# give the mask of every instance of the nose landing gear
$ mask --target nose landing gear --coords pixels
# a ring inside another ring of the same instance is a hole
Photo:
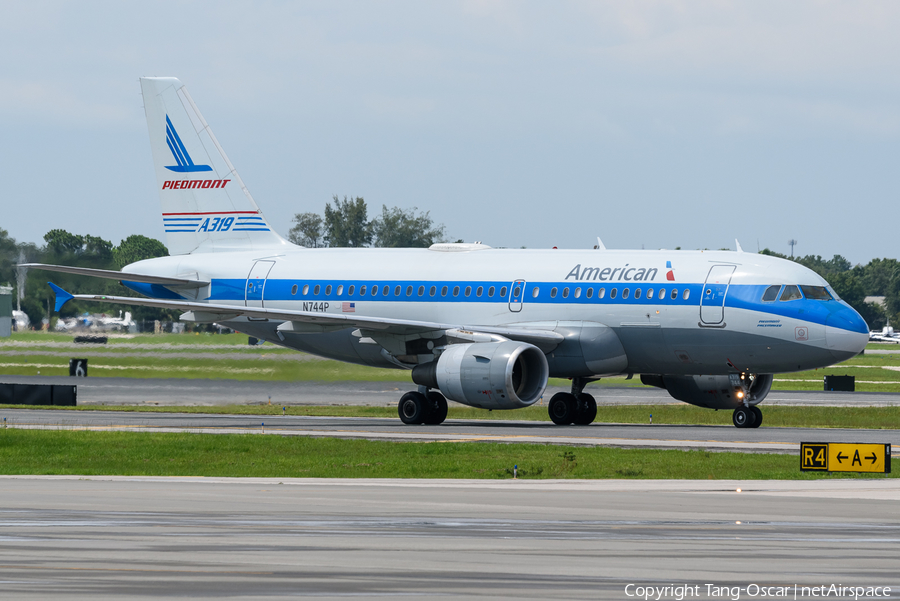
[[[761,424],[763,420],[763,416],[761,410],[755,406],[740,406],[734,410],[733,417],[733,424],[739,428],[758,428]]]

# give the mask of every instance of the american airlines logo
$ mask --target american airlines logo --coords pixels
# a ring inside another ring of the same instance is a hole
[[[208,165],[195,165],[168,116],[166,114],[166,141],[178,165],[172,166],[166,166],[166,169],[176,172],[183,173],[212,171],[212,167]]]
[[[607,267],[602,268],[598,267],[583,267],[578,263],[569,273],[564,280],[574,279],[580,281],[584,280],[609,281],[654,281],[658,272],[658,268],[630,267],[628,263],[623,267],[617,267],[613,268]],[[668,279],[674,280],[674,276]]]
[[[269,232],[270,228],[265,221],[257,212],[249,211],[232,212],[178,213],[163,213],[163,220],[166,233],[237,232]]]

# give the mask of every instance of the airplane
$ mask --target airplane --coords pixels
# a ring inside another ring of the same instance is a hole
[[[599,241],[597,250],[496,249],[481,243],[437,243],[426,249],[296,247],[280,236],[264,216],[182,83],[176,78],[147,77],[140,79],[169,256],[139,261],[116,271],[38,264],[28,267],[114,279],[146,298],[71,294],[50,283],[56,294],[56,311],[70,299],[179,309],[185,322],[221,324],[264,341],[342,361],[409,371],[416,388],[400,396],[397,415],[406,424],[441,424],[447,416],[447,399],[476,408],[506,410],[531,406],[542,398],[550,377],[571,379],[571,391],[555,394],[548,403],[549,418],[558,425],[592,423],[598,414],[596,400],[583,388],[602,377],[639,375],[642,383],[666,389],[673,398],[702,407],[731,410],[735,427],[760,427],[763,412],[757,407],[771,390],[774,374],[825,367],[858,355],[864,348],[870,335],[865,321],[816,273],[792,261],[752,253],[725,251],[610,250]]]
[[[880,331],[870,331],[869,340],[873,342],[892,343],[900,343],[900,334],[896,333],[888,320],[886,324]]]

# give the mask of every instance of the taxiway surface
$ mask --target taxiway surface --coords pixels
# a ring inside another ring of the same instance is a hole
[[[900,452],[900,430],[876,430],[793,428],[738,429],[731,426],[715,426],[612,424],[596,422],[588,426],[557,426],[549,422],[514,420],[448,420],[438,426],[407,426],[395,418],[366,418],[259,415],[227,415],[143,412],[0,409],[0,419],[6,427],[35,428],[208,433],[213,434],[259,434],[308,436],[403,441],[433,441],[541,443],[634,448],[698,449],[750,452],[799,453],[799,442],[818,442],[891,443],[895,454]]]
[[[698,586],[701,599],[731,599],[732,595],[709,596],[707,586],[739,588],[739,599],[752,599],[753,586],[889,586],[899,591],[896,550],[900,544],[900,480],[759,481],[441,481],[84,477],[22,477],[0,477],[0,597],[20,599],[136,599],[149,597],[255,599],[359,597],[453,599],[627,599],[626,586]]]

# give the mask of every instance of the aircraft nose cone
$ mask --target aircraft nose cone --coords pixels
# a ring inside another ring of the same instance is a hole
[[[851,358],[863,351],[868,341],[868,328],[864,320],[855,310],[848,306],[844,306],[838,311],[833,312],[826,320],[825,336],[828,348],[838,361],[843,361]]]

